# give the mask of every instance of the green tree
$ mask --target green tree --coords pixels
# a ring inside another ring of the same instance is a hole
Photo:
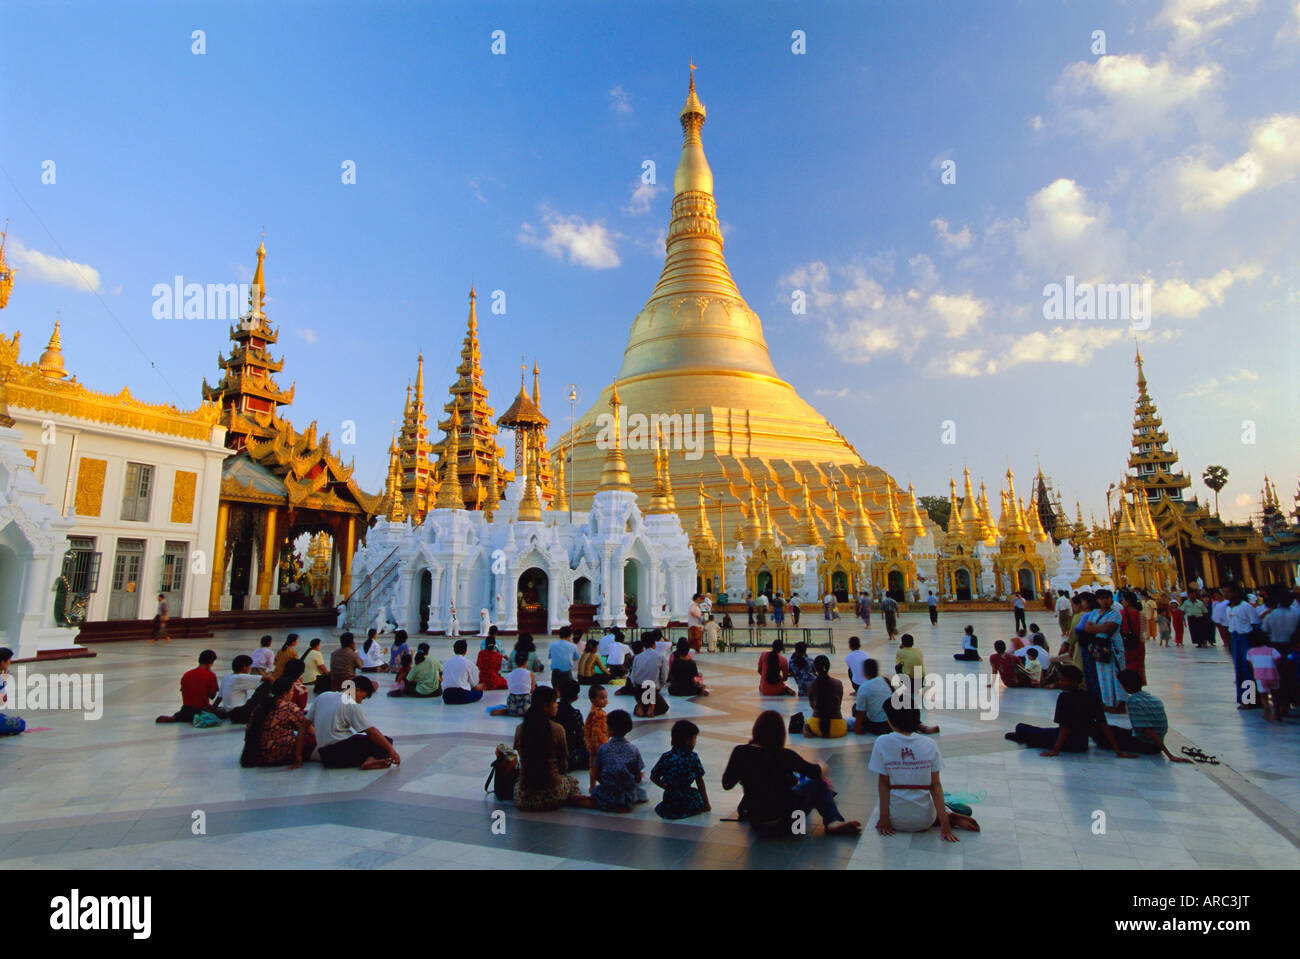
[[[921,496],[916,499],[920,508],[926,511],[930,519],[936,523],[946,532],[948,528],[950,516],[950,503],[947,497],[937,496]]]
[[[1215,516],[1219,516],[1219,493],[1227,486],[1229,471],[1221,465],[1210,465],[1206,469],[1202,477],[1204,484],[1215,493]]]

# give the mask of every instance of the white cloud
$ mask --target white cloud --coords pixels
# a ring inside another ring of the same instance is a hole
[[[1224,28],[1243,16],[1254,12],[1258,5],[1258,0],[1167,0],[1154,22],[1171,27],[1174,32],[1174,44],[1180,46],[1204,42],[1214,33]]]
[[[1251,494],[1245,493],[1237,495],[1234,500],[1234,504],[1239,507],[1249,507],[1253,502],[1253,498]]]
[[[1188,391],[1181,394],[1180,398],[1187,399],[1222,393],[1227,387],[1241,383],[1256,383],[1261,379],[1260,374],[1255,371],[1242,368],[1231,373],[1222,379],[1216,377],[1203,381]]]
[[[1185,214],[1217,212],[1254,190],[1272,188],[1295,179],[1300,169],[1300,115],[1274,115],[1256,125],[1251,134],[1250,148],[1235,160],[1216,168],[1209,163],[1204,155],[1183,157],[1176,162],[1173,179],[1174,200]]]
[[[1108,227],[1109,211],[1107,205],[1090,202],[1085,190],[1072,179],[1059,178],[1030,197],[1027,202],[1028,223],[1018,224],[1015,233],[1016,246],[1024,262],[1030,267],[1051,275],[1074,275],[1078,281],[1098,282],[1118,270],[1123,262],[1124,234]]]
[[[639,178],[634,182],[633,189],[628,204],[622,208],[624,213],[631,215],[641,215],[649,212],[654,198],[665,189],[662,185],[646,183]]]
[[[1091,363],[1096,353],[1115,343],[1128,334],[1128,329],[1121,327],[1111,328],[1057,327],[1049,332],[1035,331],[1013,340],[1005,354],[1005,366],[1010,367],[1031,363],[1051,362],[1085,366]]]
[[[621,85],[614,88],[609,91],[610,104],[610,109],[617,114],[624,115],[631,115],[633,112],[630,95]]]
[[[576,215],[565,216],[543,207],[542,212],[544,235],[530,223],[523,224],[519,238],[521,243],[538,247],[557,259],[564,259],[567,254],[568,262],[592,269],[606,269],[618,267],[621,262],[614,244],[620,235],[608,229],[603,221],[588,221]]]
[[[1044,127],[1044,122],[1041,115],[1035,115],[1027,118],[1027,124],[1031,130],[1036,132],[1041,131]]]
[[[951,354],[933,361],[929,366],[930,375],[953,377],[971,377],[997,373],[997,362],[988,358],[984,350],[976,348]]]
[[[1166,58],[1149,64],[1142,54],[1105,55],[1094,61],[1081,61],[1070,64],[1063,73],[1057,92],[1068,104],[1065,113],[1068,124],[1081,133],[1110,141],[1140,142],[1150,136],[1168,132],[1179,114],[1193,112],[1219,84],[1223,71],[1214,63],[1204,63],[1185,71]]]
[[[1193,318],[1209,307],[1222,304],[1227,290],[1238,281],[1251,281],[1262,274],[1261,266],[1248,264],[1234,270],[1226,268],[1202,280],[1191,282],[1178,278],[1166,280],[1154,286],[1152,294],[1152,311],[1154,315],[1180,318]]]
[[[958,338],[977,326],[987,309],[986,303],[970,294],[950,295],[937,293],[928,297],[927,304],[932,314],[942,319],[946,329],[946,335],[950,338]]]
[[[835,398],[845,398],[849,395],[851,391],[849,387],[844,387],[839,389],[823,388],[819,388],[815,389],[815,395],[819,396]]]
[[[10,237],[7,248],[15,268],[22,272],[24,280],[92,292],[100,290],[101,286],[100,274],[96,269],[86,264],[63,258],[49,255],[27,247],[20,241]]]
[[[951,253],[968,249],[974,243],[974,236],[969,226],[963,226],[960,231],[954,233],[950,231],[948,221],[942,218],[937,218],[931,221],[931,225],[935,228],[941,246],[945,252]]]
[[[314,344],[318,342],[318,332],[313,328],[307,327],[295,330],[296,335],[309,343]]]
[[[810,306],[819,311],[828,310],[835,302],[835,297],[830,291],[830,274],[825,262],[814,261],[807,264],[798,266],[780,279],[779,284],[783,290],[791,291],[800,290],[807,295]]]
[[[1280,43],[1300,40],[1300,0],[1294,0],[1294,6],[1290,15],[1279,31],[1276,40]]]

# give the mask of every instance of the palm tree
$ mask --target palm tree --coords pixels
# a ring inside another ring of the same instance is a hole
[[[1215,493],[1215,516],[1219,516],[1219,493],[1227,485],[1229,472],[1226,468],[1220,465],[1210,465],[1206,469],[1202,477],[1204,484]]]

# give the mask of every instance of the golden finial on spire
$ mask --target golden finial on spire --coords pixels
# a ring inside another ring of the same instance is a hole
[[[611,416],[612,433],[599,481],[599,490],[624,490],[629,491],[633,489],[625,458],[621,447],[620,420],[620,411],[621,401],[618,391],[616,379],[612,386],[609,404],[612,413],[607,415]]]
[[[264,264],[266,253],[264,238],[265,232],[263,227],[263,237],[256,252],[257,262],[250,290],[250,314],[253,319],[264,319],[263,309],[265,297]]]
[[[0,310],[6,307],[12,286],[14,276],[17,271],[8,265],[5,258],[5,247],[7,240],[8,219],[5,220],[5,230],[0,231]]]
[[[66,377],[63,357],[61,351],[60,321],[56,318],[52,334],[47,347],[40,357],[38,363],[38,369],[41,375],[49,379],[58,380]]]

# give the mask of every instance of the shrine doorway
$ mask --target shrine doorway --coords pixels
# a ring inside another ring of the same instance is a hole
[[[905,598],[906,581],[903,573],[897,569],[891,569],[888,574],[887,579],[887,593],[898,602],[903,602]]]
[[[957,601],[967,601],[971,600],[972,596],[971,573],[964,567],[960,567],[954,572],[955,594]]]
[[[1027,601],[1032,601],[1036,598],[1035,589],[1035,578],[1032,570],[1028,567],[1022,567],[1017,573],[1017,582],[1018,588]]]
[[[549,578],[544,570],[536,567],[530,567],[521,574],[518,581],[517,598],[517,627],[519,632],[527,632],[537,635],[546,635],[548,631],[548,614],[547,607],[549,587]]]

